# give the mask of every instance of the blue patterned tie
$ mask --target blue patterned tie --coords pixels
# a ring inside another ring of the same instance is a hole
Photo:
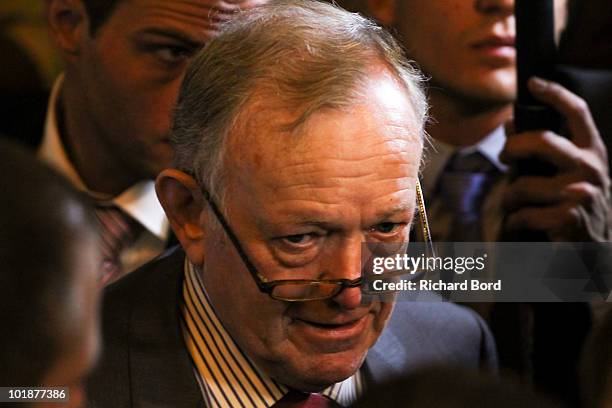
[[[479,242],[483,239],[482,206],[485,198],[499,173],[491,162],[479,152],[464,154],[454,153],[439,180],[439,196],[443,202],[446,211],[450,213],[451,222],[450,233],[447,241],[460,242]]]

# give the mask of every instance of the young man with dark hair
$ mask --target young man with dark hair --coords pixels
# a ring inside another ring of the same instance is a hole
[[[101,266],[106,272],[106,281],[114,280],[155,256],[166,246],[169,231],[167,221],[156,199],[152,181],[160,170],[170,164],[173,155],[168,136],[171,114],[187,62],[194,52],[216,35],[222,23],[230,19],[238,12],[266,1],[258,0],[223,1],[219,0],[164,1],[150,0],[118,1],[47,0],[47,19],[52,34],[66,63],[65,70],[54,86],[49,105],[44,137],[38,151],[39,156],[69,178],[73,184],[98,200],[100,217],[106,229],[103,233],[105,260]]]

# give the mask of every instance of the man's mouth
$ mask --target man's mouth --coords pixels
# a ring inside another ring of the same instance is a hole
[[[293,327],[303,337],[314,343],[336,342],[338,344],[352,344],[358,341],[361,337],[363,333],[367,330],[372,318],[370,314],[366,314],[356,318],[335,321],[331,320],[308,319],[294,318],[293,323]]]
[[[295,319],[301,322],[318,328],[331,330],[338,329],[348,329],[353,327],[357,325],[364,317],[340,323],[323,322],[319,322],[299,319]]]
[[[471,44],[471,49],[493,61],[505,63],[513,63],[516,57],[515,40],[514,36],[491,36],[475,42]]]
[[[490,36],[482,40],[474,42],[472,45],[473,48],[499,47],[515,47],[515,37],[507,35],[509,36]]]

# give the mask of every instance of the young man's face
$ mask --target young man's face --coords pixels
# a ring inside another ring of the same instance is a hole
[[[513,13],[514,0],[408,0],[397,2],[395,19],[396,25],[409,54],[432,79],[432,87],[443,87],[445,91],[476,102],[493,103],[509,103],[515,98],[515,23]]]
[[[505,104],[512,102],[516,95],[516,69],[514,0],[395,0],[394,24],[409,54],[431,78],[433,87],[443,88],[444,92],[469,102],[488,105]],[[566,0],[555,0],[556,25],[558,29],[564,26]]]
[[[265,2],[267,0],[245,0],[228,2],[217,0],[120,0],[110,17],[94,32],[86,35],[81,54],[73,64],[84,95],[82,99],[83,106],[74,108],[76,112],[86,115],[96,133],[134,177],[153,178],[161,168],[168,166],[173,155],[168,141],[171,112],[177,98],[179,86],[188,61],[194,52],[217,34],[220,24],[236,12]]]

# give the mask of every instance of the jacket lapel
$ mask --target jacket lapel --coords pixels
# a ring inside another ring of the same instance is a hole
[[[403,374],[403,362],[410,360],[407,355],[407,350],[395,333],[393,329],[393,325],[388,324],[381,336],[373,347],[368,352],[364,365],[364,375],[366,391],[372,387],[376,387],[395,377]]]
[[[176,249],[156,265],[154,270],[150,270],[151,279],[144,283],[141,299],[135,301],[130,318],[130,329],[128,343],[129,352],[132,402],[135,407],[202,407],[203,402],[199,387],[195,378],[190,358],[184,344],[179,317],[179,309],[183,279],[184,254],[182,250]]]

